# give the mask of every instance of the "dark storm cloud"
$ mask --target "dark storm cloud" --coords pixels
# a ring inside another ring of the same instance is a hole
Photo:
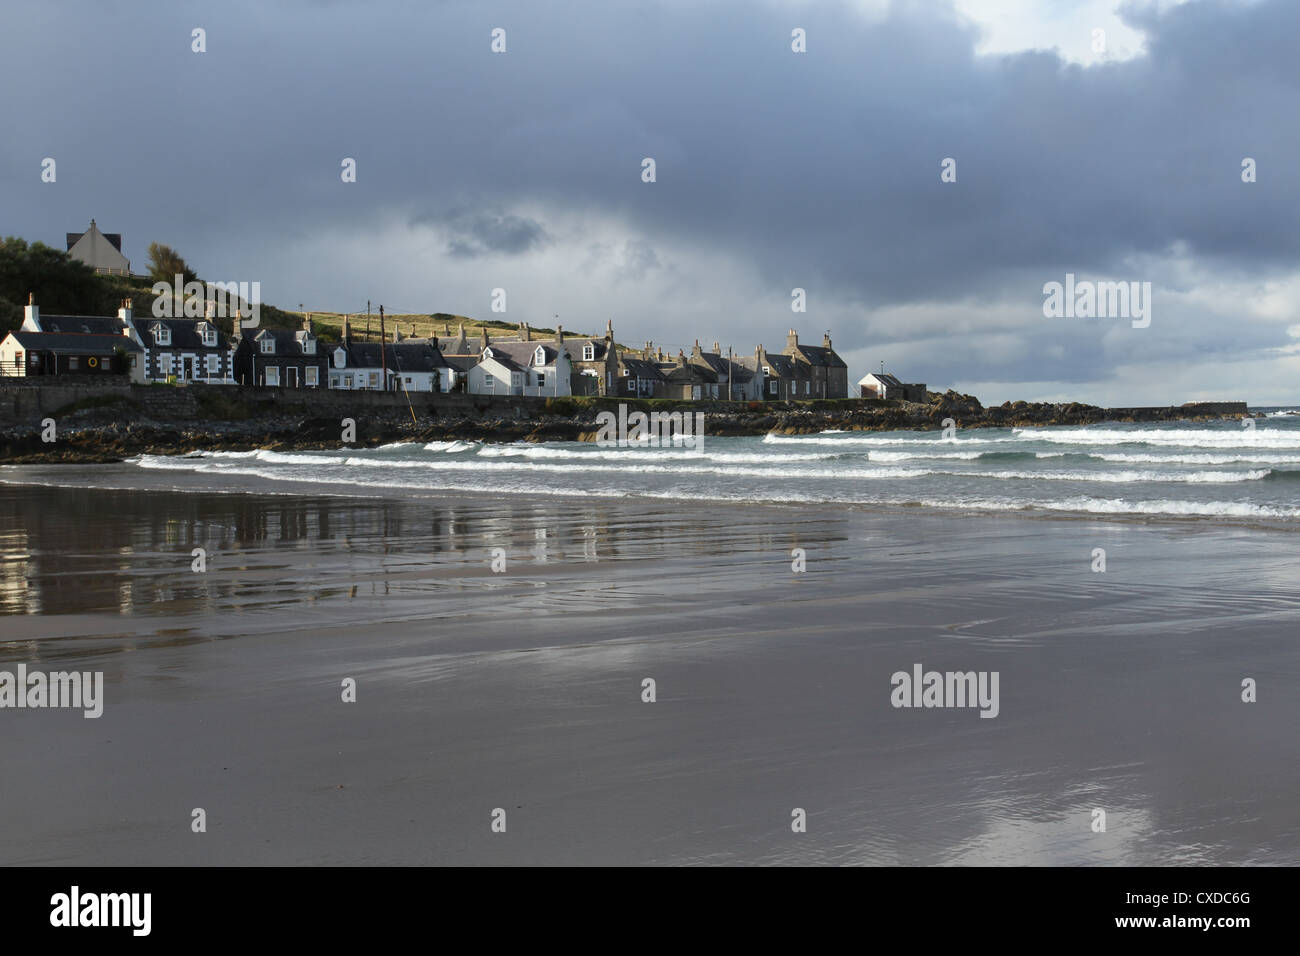
[[[1300,3],[1192,3],[1163,11],[1134,6],[1124,16],[1147,35],[1147,55],[1085,69],[1045,52],[976,57],[977,32],[940,3],[897,3],[884,19],[871,20],[840,4],[666,3],[626,5],[577,0],[564,4],[393,3],[111,7],[98,3],[6,7],[0,46],[11,75],[32,77],[32,85],[0,107],[8,134],[0,150],[6,232],[53,238],[95,216],[135,242],[138,261],[149,238],[171,235],[191,260],[239,270],[239,235],[290,246],[305,237],[373,225],[381,213],[441,231],[443,253],[464,262],[501,256],[520,262],[552,245],[551,223],[519,209],[548,209],[613,218],[628,227],[621,275],[653,278],[682,243],[722,250],[760,277],[746,293],[788,303],[791,287],[805,287],[811,300],[862,314],[916,302],[950,304],[955,319],[967,306],[1009,301],[1021,319],[1042,308],[1042,284],[1072,272],[1139,280],[1132,263],[1178,254],[1232,279],[1272,276],[1293,268],[1300,250],[1300,194],[1290,167],[1300,148],[1300,80],[1290,39],[1300,33]],[[1041,324],[1015,333],[1030,347],[999,361],[1004,379],[1087,380],[1114,360],[1088,328]],[[1190,313],[1134,346],[1170,358],[1219,346],[1256,352],[1288,341],[1279,325],[1224,342]],[[879,328],[867,320],[836,331],[840,347],[928,339],[913,328]],[[714,334],[747,335],[752,320],[732,314]],[[59,158],[59,186],[39,183],[39,161]],[[1242,184],[1239,165],[1246,155],[1258,160],[1259,182]],[[193,26],[207,28],[208,53],[189,52]],[[490,29],[507,29],[508,53],[490,53]],[[790,52],[792,27],[807,29],[808,53]],[[342,158],[357,159],[357,183],[340,184]],[[933,376],[953,374],[959,358],[935,356]],[[939,182],[944,157],[957,159],[957,183]],[[642,158],[657,162],[657,183],[640,182]],[[581,281],[585,253],[556,282]],[[1047,345],[1065,343],[1064,356],[1046,356]]]
[[[476,258],[491,254],[520,255],[543,245],[549,238],[544,226],[534,219],[496,211],[484,211],[460,207],[441,214],[424,214],[413,217],[412,224],[437,226],[447,234],[447,253],[457,258]]]

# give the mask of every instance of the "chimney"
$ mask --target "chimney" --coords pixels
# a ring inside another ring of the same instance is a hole
[[[34,293],[29,293],[29,302],[24,309],[24,324],[32,323],[33,329],[39,328],[39,307],[35,304]]]
[[[607,326],[605,335],[605,339],[608,343],[613,341],[612,318],[607,320]]]
[[[133,326],[132,300],[130,298],[122,299],[117,315],[119,319],[124,324],[123,334],[129,336],[132,334]]]
[[[791,329],[788,331],[787,344],[787,349],[795,349],[798,345],[798,335],[795,329]]]
[[[556,340],[558,345],[562,345],[564,341],[564,333],[562,325],[557,324],[556,329]]]
[[[677,359],[677,364],[684,367],[686,363],[686,359],[683,352],[679,347],[679,351]]]
[[[310,313],[308,313],[303,322],[303,331],[309,334],[314,334],[314,323]]]
[[[691,359],[700,359],[703,355],[697,338],[694,343],[693,350],[691,354]]]
[[[717,354],[720,354],[720,345],[716,340],[713,344],[712,351]]]
[[[527,322],[526,321],[521,323],[522,335],[522,339],[525,341],[531,341],[531,331]]]
[[[344,348],[350,348],[351,342],[351,332],[349,316],[345,315],[343,320],[341,340]]]
[[[649,361],[652,357],[652,342],[646,340],[642,356],[644,360]]]
[[[402,335],[399,324],[396,321],[394,324],[394,336],[393,343],[396,344],[402,342]]]
[[[832,342],[830,336],[829,330],[828,329],[823,338],[823,348],[828,349],[828,350],[832,348]]]
[[[487,348],[490,343],[488,331],[486,326],[481,327],[481,346],[480,351]]]

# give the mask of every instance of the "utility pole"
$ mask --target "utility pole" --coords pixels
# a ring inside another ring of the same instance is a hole
[[[732,401],[733,399],[732,377],[733,355],[733,348],[729,345],[728,354],[728,401]]]
[[[384,308],[382,304],[379,307],[379,314],[381,330],[380,333],[380,344],[381,348],[380,352],[382,373],[381,386],[382,390],[387,391],[386,358],[385,328],[384,315]]]
[[[370,328],[371,305],[371,301],[367,299],[367,312],[366,335],[367,342],[369,340]]]

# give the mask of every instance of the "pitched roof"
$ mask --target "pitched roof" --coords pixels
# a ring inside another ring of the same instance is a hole
[[[809,364],[828,367],[847,367],[834,350],[829,348],[799,344],[793,347],[807,360]]]
[[[450,365],[439,350],[428,344],[402,342],[397,344],[386,343],[382,346],[383,352],[379,343],[354,343],[349,346],[340,346],[347,354],[347,366],[355,368],[379,369],[384,365],[393,372],[425,372]]]
[[[867,373],[857,384],[863,384],[869,379],[873,379],[878,383],[901,388],[903,383],[892,374],[880,372]]]
[[[113,234],[100,232],[100,233],[120,254],[122,238],[120,234]],[[67,246],[67,250],[71,250],[76,243],[86,234],[85,232],[73,233],[70,232],[65,234]]]
[[[633,377],[651,381],[664,381],[665,377],[657,364],[649,360],[629,358],[622,358],[620,363],[627,369],[631,371]]]
[[[552,343],[536,340],[529,341],[491,342],[489,346],[498,358],[503,353],[518,364],[528,367],[533,367],[535,363],[536,352],[539,347],[543,349],[544,357],[543,365],[552,365],[559,354]]]
[[[118,317],[49,315],[40,315],[38,320],[42,331],[54,333],[74,333],[122,335],[126,324]]]
[[[207,319],[188,319],[152,318],[142,320],[137,327],[143,337],[152,344],[155,340],[155,329],[161,326],[171,330],[171,344],[163,348],[206,349],[229,349],[230,344],[220,328]],[[207,345],[203,342],[201,326],[217,330],[216,345]]]
[[[111,354],[119,349],[129,352],[142,352],[142,348],[129,337],[121,335],[14,331],[9,334],[28,350],[49,351],[66,353],[89,354]]]

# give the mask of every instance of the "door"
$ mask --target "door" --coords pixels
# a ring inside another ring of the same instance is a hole
[[[194,376],[194,359],[188,356],[183,358],[182,371],[182,378],[186,381],[192,380]]]
[[[298,371],[297,367],[291,367],[286,368],[286,379],[285,383],[288,388],[298,388]]]

